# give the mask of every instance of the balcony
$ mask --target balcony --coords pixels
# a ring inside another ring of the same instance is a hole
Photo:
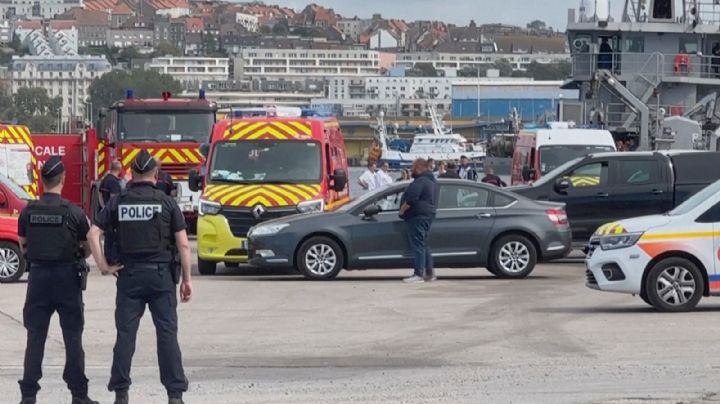
[[[678,54],[644,53],[579,53],[572,56],[572,78],[576,81],[590,81],[594,79],[596,71],[601,68],[609,70],[621,80],[629,80],[641,75],[652,81],[657,82],[720,85],[720,58],[709,56]]]

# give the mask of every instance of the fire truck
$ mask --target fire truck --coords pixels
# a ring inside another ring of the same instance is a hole
[[[128,90],[126,98],[113,104],[110,108],[100,110],[95,126],[80,134],[32,134],[32,140],[38,167],[52,155],[63,155],[67,171],[64,196],[84,208],[90,217],[99,211],[99,196],[98,183],[108,171],[112,160],[120,160],[124,170],[123,175],[129,178],[130,164],[143,148],[161,161],[163,170],[171,175],[177,186],[177,201],[191,227],[196,223],[199,193],[192,192],[188,186],[188,172],[202,163],[203,157],[198,147],[209,140],[215,120],[216,104],[207,100],[202,89],[196,99],[172,98],[170,93],[163,93],[162,98],[152,99],[134,98],[132,90]]]

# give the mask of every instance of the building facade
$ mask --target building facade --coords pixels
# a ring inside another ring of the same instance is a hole
[[[32,1],[26,0],[2,0],[0,3],[0,15],[6,18],[18,17],[30,19],[37,19],[39,20],[52,19],[59,15],[63,14],[73,8],[83,8],[83,0],[36,0]]]
[[[103,57],[83,55],[79,56],[57,55],[51,56],[31,56],[13,57],[11,68],[11,87],[14,94],[22,87],[39,88],[44,88],[50,98],[59,97],[63,100],[60,114],[64,123],[74,119],[82,119],[86,117],[87,111],[86,101],[89,97],[88,89],[92,81],[110,71],[113,66]]]
[[[148,49],[153,47],[154,41],[154,32],[152,29],[140,28],[132,28],[128,29],[113,29],[107,30],[106,42],[108,47],[115,47],[119,48],[132,47],[143,49],[143,48]]]
[[[570,54],[565,53],[557,54],[538,54],[472,53],[451,53],[429,52],[420,52],[416,53],[406,53],[397,55],[396,65],[399,67],[411,68],[418,63],[431,63],[436,70],[444,72],[445,76],[457,76],[457,71],[466,68],[476,68],[479,66],[489,66],[500,60],[507,60],[511,65],[514,70],[524,70],[533,62],[544,64],[556,63],[562,61],[570,61]]]
[[[239,58],[235,59],[235,68],[236,78],[259,78],[297,80],[338,77],[352,77],[379,76],[381,72],[381,57],[379,52],[363,50],[319,50],[297,49],[242,49]]]
[[[229,77],[230,66],[228,58],[190,57],[160,57],[153,58],[151,62],[146,65],[146,69],[150,70],[154,70],[162,74],[168,74],[182,83],[185,89],[190,90],[196,90],[200,88],[204,82],[228,81]]]

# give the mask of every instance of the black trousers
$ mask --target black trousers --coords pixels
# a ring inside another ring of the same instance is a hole
[[[53,313],[58,312],[66,351],[66,360],[63,377],[74,397],[86,397],[88,390],[88,380],[85,375],[85,360],[82,345],[82,335],[84,324],[83,303],[78,272],[73,266],[51,267],[39,267],[33,264],[29,277],[29,281],[23,315],[24,325],[27,330],[27,344],[25,354],[23,379],[19,381],[22,397],[34,397],[40,389],[39,381],[42,376],[42,364],[50,320]]]
[[[170,397],[179,396],[188,389],[188,383],[183,370],[181,354],[177,338],[178,325],[177,318],[177,297],[176,286],[172,278],[169,265],[136,265],[128,264],[118,274],[115,318],[117,334],[110,380],[107,388],[111,391],[127,391],[131,384],[130,373],[132,358],[135,351],[136,339],[139,323],[147,305],[150,310],[156,330],[157,338],[157,352],[160,370],[160,378]]]

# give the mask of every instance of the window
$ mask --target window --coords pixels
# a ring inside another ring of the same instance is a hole
[[[702,223],[720,223],[720,203],[717,203],[712,207],[700,216],[697,220],[697,222]]]
[[[608,164],[599,162],[585,165],[578,168],[566,176],[570,181],[571,186],[574,188],[582,188],[593,187],[606,184],[607,183],[608,169]]]
[[[441,185],[438,206],[439,209],[460,209],[483,208],[488,206],[489,191],[481,188],[452,185]]]
[[[690,54],[698,54],[698,40],[694,37],[689,38],[680,38],[679,45],[679,53]]]
[[[383,212],[388,212],[399,211],[404,190],[393,193],[384,195],[378,199],[374,200],[373,204],[379,206]]]
[[[495,207],[506,207],[516,201],[516,200],[508,196],[498,193],[493,193],[493,197],[492,206]]]
[[[619,162],[620,166],[619,171],[620,174],[619,183],[623,185],[637,185],[654,183],[658,181],[660,175],[657,163],[655,161],[645,160],[646,161],[638,160],[626,160]]]
[[[644,39],[645,38],[641,37],[626,38],[623,43],[623,52],[640,53],[644,53]]]

